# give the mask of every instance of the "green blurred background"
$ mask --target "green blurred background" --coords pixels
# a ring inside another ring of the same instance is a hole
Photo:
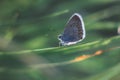
[[[27,65],[34,65],[43,63],[47,64],[55,62],[57,63],[62,62],[73,59],[75,57],[81,55],[81,53],[89,54],[94,52],[100,49],[106,49],[112,47],[116,47],[120,46],[120,37],[114,40],[109,45],[101,46],[102,42],[94,45],[87,45],[82,48],[82,44],[94,42],[100,40],[105,40],[113,38],[118,35],[117,29],[120,25],[120,0],[10,0],[0,0],[0,80],[120,80],[120,63],[119,65],[120,57],[120,48],[111,51],[105,52],[106,54],[96,57],[80,62],[72,64],[59,66],[55,67],[41,68],[24,70],[24,67],[30,67]],[[86,38],[82,42],[72,46],[64,47],[59,47],[58,35],[62,33],[65,27],[65,25],[70,16],[76,12],[82,15],[85,24],[86,34]],[[22,50],[30,50],[32,51],[25,52]],[[22,65],[22,68],[17,68]],[[17,51],[13,53],[10,51]],[[49,48],[53,48],[50,51]],[[30,53],[31,54],[25,54]]]

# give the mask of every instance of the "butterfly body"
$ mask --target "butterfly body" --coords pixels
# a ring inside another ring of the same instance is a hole
[[[60,35],[59,35],[58,39],[60,40],[60,44],[63,45],[70,45],[75,44],[79,42],[85,38],[85,31],[84,24],[82,18],[78,13],[74,13],[70,19],[68,21],[65,28],[63,33]]]

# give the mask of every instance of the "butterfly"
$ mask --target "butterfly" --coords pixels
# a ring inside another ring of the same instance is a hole
[[[85,29],[83,20],[80,14],[76,13],[74,13],[70,18],[67,23],[65,28],[62,34],[59,35],[58,38],[60,40],[60,44],[61,46],[72,45],[77,43],[81,41],[85,38],[86,32],[85,34]]]

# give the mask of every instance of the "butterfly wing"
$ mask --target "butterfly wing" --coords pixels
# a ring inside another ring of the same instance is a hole
[[[59,37],[60,40],[64,43],[69,43],[67,44],[72,43],[78,42],[84,39],[85,35],[85,33],[84,24],[81,16],[77,13],[73,14],[72,16],[67,23],[66,27],[62,35],[60,36]]]

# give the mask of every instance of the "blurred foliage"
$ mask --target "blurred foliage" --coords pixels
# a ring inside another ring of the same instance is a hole
[[[120,1],[118,0],[61,0],[24,0],[0,0],[0,80],[120,80],[120,37],[117,32],[117,30],[120,25]],[[85,24],[86,32],[86,38],[81,42],[75,45],[59,47],[59,42],[57,38],[60,33],[64,30],[66,23],[70,16],[76,12],[82,15]],[[95,56],[92,55],[102,50],[101,55]],[[90,55],[87,57],[85,56]]]

